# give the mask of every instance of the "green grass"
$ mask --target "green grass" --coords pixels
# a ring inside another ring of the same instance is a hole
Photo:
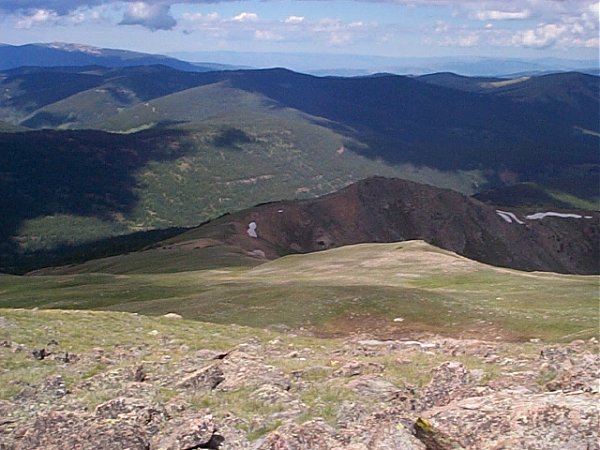
[[[122,95],[120,99],[116,98],[105,86],[83,91],[37,110],[35,115],[30,118],[25,124],[33,127],[43,125],[44,123],[36,123],[37,115],[48,115],[60,117],[71,117],[71,119],[58,128],[93,128],[108,118],[118,114],[119,110],[125,108],[132,106],[140,101],[132,92]]]
[[[242,418],[249,419],[256,417],[267,417],[274,414],[286,411],[287,404],[278,403],[272,404],[252,397],[252,393],[255,391],[256,387],[243,387],[237,390],[225,392],[217,391],[197,393],[191,395],[189,402],[192,408],[201,410],[206,409],[214,410],[229,411]]]
[[[130,230],[122,224],[93,217],[88,217],[65,214],[56,214],[48,216],[43,216],[23,222],[17,233],[20,251],[33,252],[66,245],[97,240],[107,236],[114,236],[127,234]]]
[[[501,206],[532,208],[574,208],[595,211],[599,209],[599,197],[595,186],[597,177],[587,165],[577,168],[571,168],[560,175],[564,178],[546,179],[547,185],[529,182],[519,183],[476,195],[477,198],[490,203]],[[594,186],[593,191],[589,190],[590,186]],[[578,183],[574,180],[583,180]]]
[[[587,210],[598,211],[600,208],[600,202],[597,198],[595,202],[588,200],[563,192],[553,190],[548,192],[550,195],[561,203],[566,204],[575,208]]]
[[[133,252],[116,256],[92,260],[77,265],[44,269],[42,273],[50,274],[99,273],[122,274],[156,274],[197,270],[219,269],[225,267],[231,270],[236,267],[252,267],[264,261],[245,255],[242,251],[231,246],[198,247],[192,244],[182,247],[166,243],[162,246],[142,252]]]
[[[380,401],[346,386],[355,377],[332,374],[346,362],[360,362],[380,368],[374,372],[398,388],[422,387],[430,383],[434,369],[450,359],[464,364],[467,369],[478,369],[482,375],[481,384],[505,376],[507,372],[529,371],[539,360],[539,351],[546,343],[495,343],[493,352],[498,356],[496,362],[467,354],[449,355],[444,348],[426,352],[408,349],[391,353],[382,351],[354,353],[351,341],[275,332],[262,329],[115,312],[93,311],[0,309],[0,339],[23,345],[26,349],[20,352],[10,348],[0,348],[0,399],[15,402],[21,392],[30,390],[43,398],[44,392],[38,388],[48,377],[60,375],[70,391],[69,404],[92,411],[101,403],[123,395],[123,384],[131,370],[142,362],[152,376],[140,393],[154,404],[164,405],[172,401],[189,409],[204,412],[208,409],[220,420],[232,416],[239,418],[239,427],[252,442],[280,426],[283,420],[280,414],[289,412],[289,405],[284,402],[266,403],[256,395],[256,386],[248,384],[229,391],[216,390],[207,392],[178,388],[171,383],[183,369],[196,368],[198,363],[193,353],[201,349],[209,349],[221,352],[237,348],[246,341],[260,344],[265,357],[264,363],[294,380],[290,393],[299,400],[297,422],[301,423],[319,417],[336,427],[341,405],[359,404],[368,408],[380,408]],[[72,353],[80,357],[68,364],[59,363],[51,358],[35,362],[30,355],[31,349],[44,347],[52,339],[59,342],[60,350]],[[535,382],[543,385],[558,375],[554,371],[541,371]],[[12,419],[21,420],[40,411],[24,409],[12,415]],[[504,364],[507,358],[530,361],[526,366]],[[290,358],[290,351],[298,351],[302,357]]]
[[[251,337],[265,341],[273,337],[264,331],[230,325],[226,327],[210,324],[163,318],[150,318],[136,315],[110,312],[87,311],[0,309],[0,316],[8,321],[8,325],[0,328],[0,339],[19,343],[25,347],[25,351],[15,352],[10,349],[0,352],[0,399],[8,399],[19,393],[26,384],[35,384],[52,375],[62,375],[68,389],[80,382],[110,371],[126,369],[133,363],[116,359],[99,363],[92,357],[66,366],[50,358],[33,364],[29,351],[35,348],[44,348],[51,339],[59,341],[60,349],[78,355],[91,352],[98,348],[111,349],[117,347],[138,349],[137,357],[147,361],[158,361],[168,354],[173,365],[197,349],[207,349],[226,351]],[[85,406],[92,408],[104,401],[115,396],[115,392],[108,390],[85,392],[82,399]],[[170,341],[185,344],[184,348],[179,350],[165,349],[164,342],[166,338]],[[157,395],[164,398],[172,397],[174,393],[164,388]],[[173,370],[173,366],[164,366],[165,371]]]
[[[367,400],[362,398],[351,390],[337,383],[328,383],[322,384],[314,383],[299,397],[308,406],[309,410],[296,420],[300,423],[319,417],[323,419],[331,425],[335,426],[340,405],[347,401],[361,401],[363,402]]]
[[[233,324],[285,330],[303,328],[330,335],[359,331],[401,336],[416,332],[435,332],[453,336],[498,338],[514,340],[537,338],[553,341],[587,338],[598,335],[598,277],[521,272],[484,265],[436,248],[419,241],[396,244],[367,244],[345,247],[323,252],[285,257],[256,267],[241,267],[166,274],[137,274],[123,275],[93,274],[21,277],[0,276],[0,307],[115,310],[155,315],[176,312],[187,318],[221,324]]]

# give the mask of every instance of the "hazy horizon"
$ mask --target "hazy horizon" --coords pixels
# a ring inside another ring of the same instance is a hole
[[[281,67],[302,71],[354,70],[372,73],[385,71],[418,74],[430,73],[438,71],[453,71],[460,73],[475,75],[509,74],[524,71],[590,70],[598,67],[598,59],[569,59],[548,57],[544,58],[496,58],[476,55],[468,56],[410,57],[388,57],[377,55],[351,54],[261,52],[207,51],[205,52],[168,52],[168,56],[195,63],[214,63],[256,68]]]
[[[1,41],[16,45],[36,42],[73,42],[105,48],[125,48],[129,50],[159,54],[171,54],[185,52],[238,52],[364,55],[391,58],[439,57],[540,58],[558,58],[596,60],[598,56],[598,3],[588,0],[557,1],[553,0],[527,0],[510,3],[494,0],[480,2],[439,0],[365,0],[347,1],[329,0],[291,1],[148,0],[144,1],[120,0],[5,0],[0,5]]]

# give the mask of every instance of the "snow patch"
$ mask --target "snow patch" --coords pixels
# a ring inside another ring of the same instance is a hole
[[[524,224],[524,222],[517,218],[515,214],[511,212],[502,211],[500,210],[496,210],[496,213],[503,219],[507,222],[509,223],[513,223],[513,221],[519,224]]]
[[[258,238],[256,230],[257,228],[257,226],[256,222],[250,222],[248,225],[247,233],[249,236],[254,238]]]
[[[540,220],[546,218],[544,217],[549,217],[570,218],[581,219],[582,217],[583,216],[577,214],[550,212],[539,212],[534,214],[528,215],[525,217],[529,220]],[[587,217],[585,218],[589,217],[591,216],[585,216]]]
[[[570,218],[579,219],[585,218],[586,219],[592,219],[594,216],[583,216],[578,214],[568,213],[563,213],[553,212],[540,212],[524,216],[528,220],[539,220],[543,219],[547,217]],[[496,213],[504,220],[508,223],[513,223],[524,224],[525,222],[521,221],[514,213],[500,210],[496,210]]]
[[[480,83],[480,86],[486,88],[498,88],[508,86],[526,81],[528,81],[531,77],[527,76],[523,76],[523,77],[518,78],[499,81],[493,82],[486,82]]]
[[[253,256],[251,257],[266,259],[266,255],[264,251],[259,249],[257,249],[250,252],[249,251],[249,256]]]

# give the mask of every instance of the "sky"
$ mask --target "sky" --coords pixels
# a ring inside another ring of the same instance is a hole
[[[63,42],[164,54],[180,52],[226,51],[326,53],[404,57],[469,56],[534,58],[555,57],[577,59],[597,59],[599,48],[599,2],[587,0],[524,0],[520,1],[432,0],[357,0],[351,1],[329,0],[257,0],[234,1],[206,0],[153,0],[139,1],[95,0],[0,0],[0,42],[14,45],[37,42]]]

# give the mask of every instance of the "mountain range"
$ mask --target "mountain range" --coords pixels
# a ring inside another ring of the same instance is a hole
[[[125,50],[100,48],[87,45],[55,42],[47,44],[40,43],[19,45],[0,44],[0,70],[6,70],[25,66],[36,67],[78,66],[95,65],[110,67],[121,67],[162,64],[180,70],[198,72],[222,69],[229,66],[213,63],[199,64],[191,63],[167,56],[136,52]]]
[[[500,448],[598,448],[598,276],[600,272],[600,147],[599,76],[573,71],[500,77],[498,72],[472,77],[446,71],[419,75],[316,76],[284,69],[255,70],[184,62],[171,58],[69,44],[0,47],[0,157],[0,449],[15,449],[283,449],[428,450]],[[498,61],[470,61],[466,67],[497,67]]]
[[[292,70],[315,75],[364,76],[382,72],[419,75],[437,72],[453,72],[468,76],[499,76],[513,78],[519,75],[539,75],[560,72],[576,71],[598,75],[598,60],[580,60],[553,58],[531,59],[479,57],[472,56],[454,57],[394,57],[336,54],[225,52],[221,51],[189,52],[175,52],[165,56],[115,49],[108,49],[73,43],[54,42],[19,45],[0,44],[0,71],[23,66],[65,66],[98,65],[113,67],[141,65],[163,64],[179,70],[200,71],[240,68],[249,69],[284,67]]]
[[[169,55],[188,61],[213,61],[225,64],[242,65],[257,68],[285,67],[294,70],[315,75],[356,76],[364,76],[381,72],[419,75],[437,72],[453,72],[466,76],[499,76],[513,78],[520,75],[537,75],[560,72],[577,71],[598,75],[598,60],[574,60],[554,58],[531,59],[480,57],[469,56],[457,57],[392,57],[342,54],[270,53],[206,51],[204,52],[174,52]]]
[[[509,79],[493,77],[466,77],[446,72],[416,77],[381,74],[365,77],[317,77],[282,69],[193,72],[160,65],[121,67],[89,66],[21,67],[0,72],[0,165],[1,211],[7,211],[0,221],[0,247],[5,268],[19,266],[18,261],[49,250],[54,253],[103,239],[138,232],[191,226],[262,202],[313,197],[329,193],[370,176],[396,177],[454,190],[500,206],[580,209],[597,210],[599,114],[598,77],[575,72]],[[120,59],[143,65],[142,60],[118,54]]]

